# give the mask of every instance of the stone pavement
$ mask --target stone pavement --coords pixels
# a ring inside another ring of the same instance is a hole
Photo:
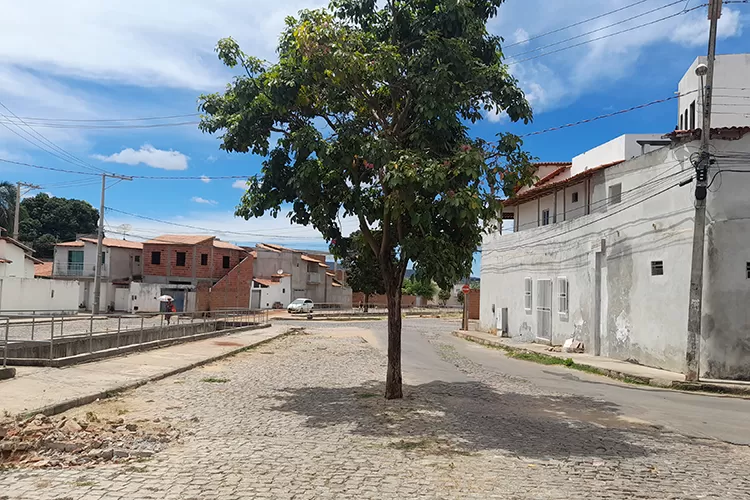
[[[0,381],[0,414],[15,415],[38,412],[46,408],[49,413],[58,413],[52,407],[72,403],[82,398],[90,402],[107,392],[133,386],[189,368],[217,357],[223,356],[282,334],[288,327],[274,326],[270,328],[243,331],[235,334],[175,345],[169,347],[62,368],[17,367],[16,378]]]
[[[694,439],[619,417],[614,405],[601,400],[540,390],[526,380],[490,375],[436,339],[436,352],[468,377],[464,383],[435,381],[405,388],[405,400],[383,401],[384,356],[359,336],[291,335],[219,362],[138,388],[116,399],[95,403],[76,411],[127,412],[129,418],[167,419],[181,429],[182,440],[138,465],[108,465],[92,468],[6,470],[0,473],[0,495],[10,500],[92,499],[226,500],[259,498],[434,499],[551,499],[574,498],[603,499],[731,499],[750,498],[750,448],[709,440]]]

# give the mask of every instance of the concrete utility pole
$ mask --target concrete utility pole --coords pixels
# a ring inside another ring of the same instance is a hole
[[[17,186],[15,204],[14,219],[13,238],[18,240],[19,236],[20,216],[20,204],[22,195],[21,190],[22,187],[27,187],[31,189],[42,189],[38,185],[21,182],[17,182]]]
[[[696,72],[702,79],[705,75],[705,83],[703,95],[703,121],[701,139],[701,147],[699,163],[695,166],[696,170],[696,179],[694,228],[691,267],[686,360],[686,381],[695,381],[699,380],[700,350],[702,308],[704,248],[706,217],[706,206],[708,171],[711,162],[709,150],[713,85],[718,21],[721,15],[722,0],[710,0],[708,11],[708,17],[710,21],[710,29],[707,62],[707,66],[699,65]]]
[[[106,181],[108,177],[123,180],[132,181],[132,177],[122,176],[114,174],[108,174],[104,173],[102,177],[101,197],[99,218],[98,233],[95,268],[94,295],[92,310],[92,314],[100,314],[101,286],[102,258],[103,252],[104,222],[105,202]]]

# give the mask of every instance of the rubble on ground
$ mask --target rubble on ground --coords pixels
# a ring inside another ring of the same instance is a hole
[[[90,467],[104,463],[117,463],[143,460],[162,450],[166,443],[178,439],[181,433],[164,419],[142,420],[126,423],[123,418],[109,419],[100,419],[92,412],[88,412],[85,418],[50,417],[40,414],[24,420],[0,419],[0,467],[11,466],[40,468],[55,467]]]

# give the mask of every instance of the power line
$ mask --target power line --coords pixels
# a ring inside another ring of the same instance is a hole
[[[122,125],[100,125],[92,124],[90,125],[80,124],[46,123],[32,122],[34,126],[43,128],[64,129],[135,129],[141,129],[162,128],[183,126],[200,124],[200,121],[187,121],[185,122],[166,123],[154,124]],[[18,124],[7,117],[5,121],[0,120],[0,123]]]
[[[588,40],[572,45],[564,47],[535,56],[519,60],[512,61],[507,63],[508,66],[514,65],[543,57],[588,44],[614,36],[626,33],[641,28],[653,25],[663,21],[677,17],[701,8],[706,6],[706,4],[702,4],[702,5],[678,12],[655,20],[650,22],[638,25]]]
[[[13,111],[0,101],[0,105],[12,115],[18,119],[41,140],[43,144],[47,144],[55,150],[65,156],[63,157],[53,153],[53,155],[62,158],[64,161],[103,173],[106,171],[88,164],[79,158],[59,146],[37,131],[31,126],[17,116]],[[34,136],[25,131],[16,123],[16,127],[28,134],[31,138]],[[37,147],[39,147],[49,153],[51,152],[37,144]],[[7,115],[0,113],[0,116],[7,117]]]
[[[683,3],[684,0],[677,0],[670,3],[656,8],[616,22],[569,38],[523,52],[509,56],[512,60],[508,63],[512,63],[520,56],[541,51],[545,49],[563,44],[567,42],[582,38],[592,34],[600,32],[605,30],[634,20],[676,5]],[[680,13],[681,14],[685,12],[684,8]]]
[[[75,122],[77,123],[92,122],[96,123],[101,122],[119,122],[142,121],[162,120],[200,116],[200,113],[191,113],[187,114],[160,116],[129,118],[90,119],[74,119],[60,118],[38,117],[17,117],[20,119],[31,121],[64,122]]]
[[[506,46],[504,47],[508,48],[527,43],[531,41],[575,27],[625,10],[647,2],[648,0],[641,0],[625,6],[621,8],[604,13],[566,26],[550,31],[533,36]]]

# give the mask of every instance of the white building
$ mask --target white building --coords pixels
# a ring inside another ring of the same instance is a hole
[[[520,191],[504,205],[503,218],[515,221],[513,234],[490,234],[483,243],[480,327],[522,340],[560,344],[570,337],[583,342],[587,352],[681,372],[685,367],[695,183],[687,184],[695,172],[690,158],[699,148],[700,130],[687,130],[660,136],[625,135],[574,158],[571,163],[541,165],[538,183]],[[750,124],[738,116],[738,127],[718,120],[720,126],[712,130],[711,151],[716,161],[708,173],[713,182],[707,200],[707,217],[701,355],[701,377],[750,380],[750,239],[750,200]],[[732,87],[718,71],[715,87]],[[741,56],[744,66],[738,71],[747,71],[749,58]]]
[[[101,286],[100,302],[103,312],[108,308],[118,311],[127,311],[130,294],[129,285],[134,280],[140,280],[143,274],[143,265],[142,261],[143,243],[111,238],[103,238],[103,254],[101,276],[102,281]],[[81,283],[77,301],[85,308],[90,308],[93,302],[97,239],[84,237],[70,242],[59,243],[55,247],[52,276],[56,279],[72,279]]]
[[[9,237],[0,237],[0,312],[13,313],[18,313],[22,311],[77,311],[78,307],[77,296],[78,282],[35,278],[35,264],[43,262],[32,256],[33,250],[27,246]]]

